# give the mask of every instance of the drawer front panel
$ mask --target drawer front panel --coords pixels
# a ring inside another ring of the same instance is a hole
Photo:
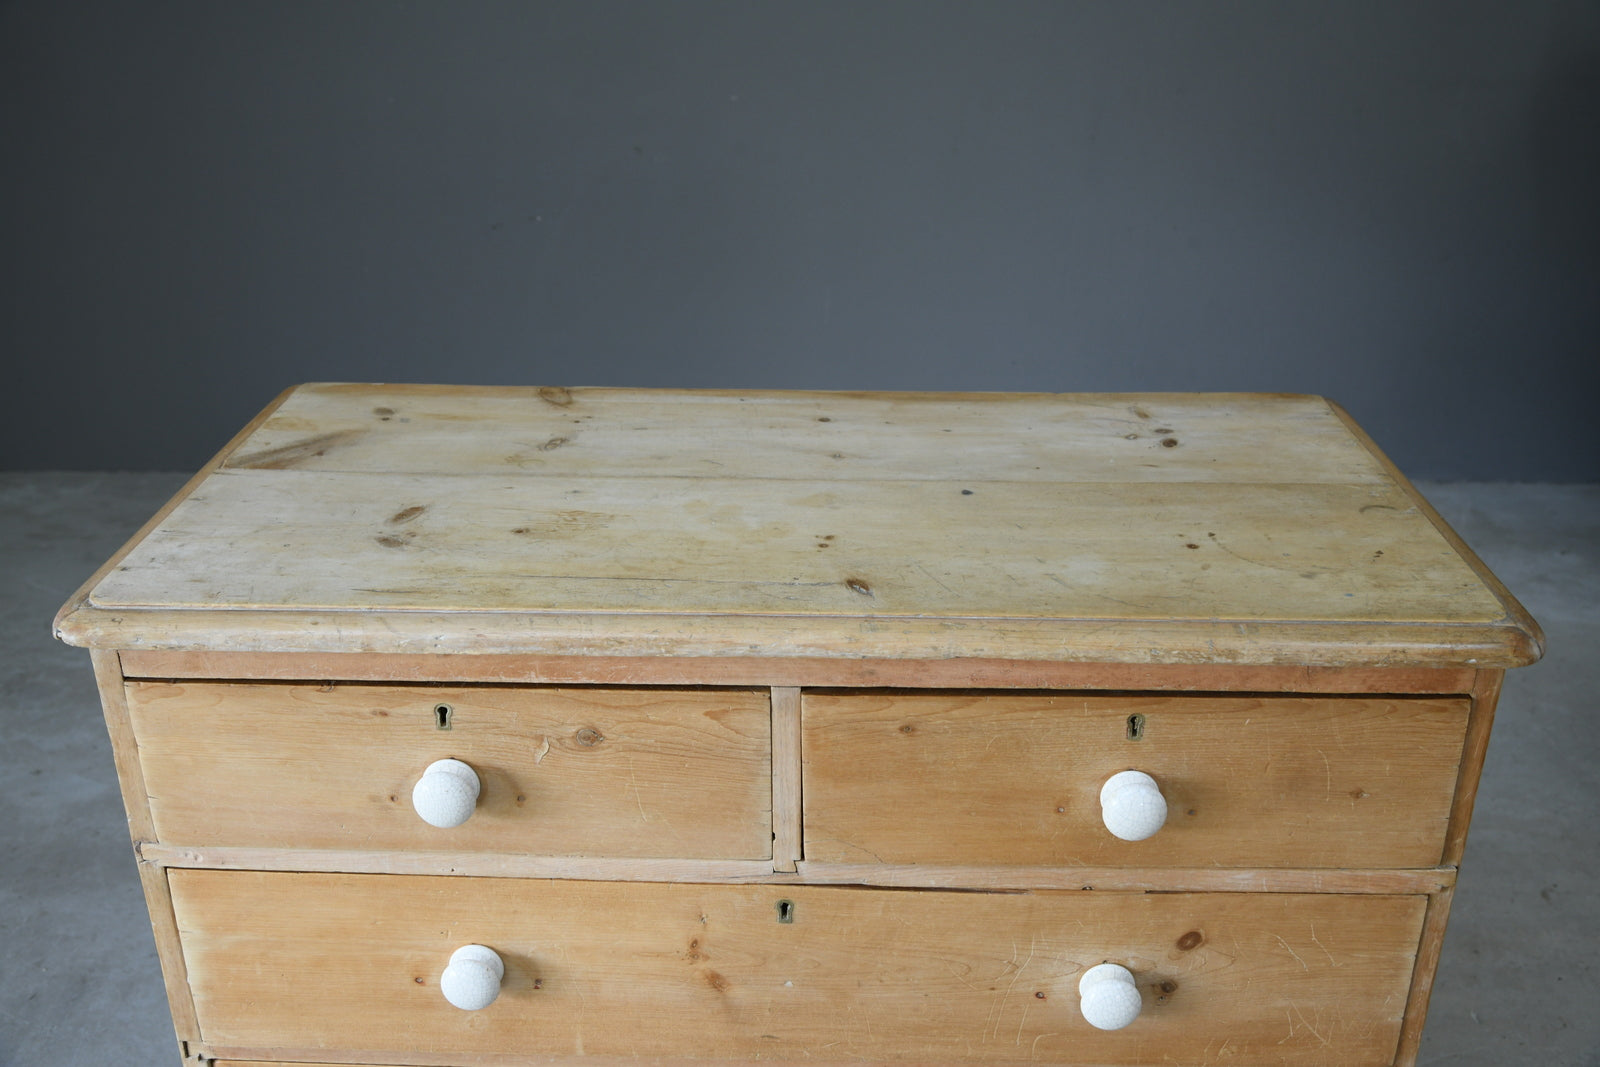
[[[287,1059],[366,1058],[380,1063],[398,1050],[416,1050],[418,1062],[452,1063],[479,1053],[909,1062],[1210,1063],[1222,1048],[1230,1064],[1381,1065],[1393,1058],[1426,902],[1422,897],[1251,894],[957,893],[803,886],[663,884],[172,870],[169,879],[203,1037],[217,1054],[243,1058],[272,1049]],[[1137,978],[1143,1013],[1123,1031],[1095,1031],[1081,1017],[1076,981],[1086,968],[1108,960],[1129,966]],[[453,950],[468,943],[492,947],[506,964],[499,999],[480,1011],[461,1011],[443,1000],[438,979]]]
[[[547,855],[760,860],[771,855],[770,703],[766,691],[399,687],[133,683],[126,690],[158,838],[179,845],[510,852]],[[467,762],[482,784],[468,821],[445,830],[425,823],[412,807],[412,788],[431,763],[447,757]]]
[[[808,861],[854,863],[1084,866],[1425,867],[1440,863],[1469,708],[1466,699],[1020,695],[806,692],[803,705],[805,857]],[[1145,841],[1125,841],[1111,835],[1102,819],[1100,788],[1114,773],[1138,769],[1153,777],[1167,801],[1167,824]]]

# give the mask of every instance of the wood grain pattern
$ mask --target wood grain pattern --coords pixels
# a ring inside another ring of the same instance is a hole
[[[403,1067],[438,1065],[445,1067],[535,1067],[539,1065],[572,1065],[576,1067],[642,1067],[638,1057],[584,1055],[580,1057],[493,1053],[447,1054],[405,1053]],[[364,1065],[358,1052],[352,1059],[316,1064],[278,1059],[285,1049],[238,1049],[232,1054],[248,1058],[204,1060],[205,1067],[397,1067],[392,1064]],[[647,1067],[693,1067],[706,1061],[685,1057],[651,1057]],[[869,1061],[858,1060],[838,1061],[820,1060],[813,1057],[805,1061],[811,1067],[872,1067]],[[340,1054],[330,1050],[319,1055],[330,1056]]]
[[[566,656],[321,653],[175,652],[123,651],[119,657],[126,677],[146,679],[250,679],[409,682],[478,682],[540,684],[897,687],[1089,690],[1269,691],[1318,693],[1449,694],[1471,692],[1478,673],[1471,669],[1427,668],[1324,668],[1305,666],[1235,666],[1196,664],[1123,664],[1001,660],[904,660]]]
[[[788,616],[681,616],[646,613],[551,614],[500,612],[375,612],[369,617],[334,611],[213,612],[202,610],[127,609],[113,612],[85,609],[62,621],[59,636],[72,643],[126,650],[204,651],[207,637],[233,651],[260,653],[344,653],[494,655],[569,657],[736,657],[841,660],[1015,659],[1089,664],[1269,666],[1342,669],[1499,668],[1530,663],[1520,640],[1500,627],[1469,624],[1253,623],[1217,620],[1047,620],[900,618],[815,618],[801,625]]]
[[[1463,699],[998,695],[963,693],[807,693],[804,698],[805,852],[809,860],[837,863],[1278,867],[1424,867],[1440,863],[1469,706]],[[1169,805],[1167,825],[1148,841],[1128,842],[1111,837],[1100,820],[1099,788],[1113,773],[1132,768],[1155,776]],[[1132,717],[1139,716],[1141,739],[1129,740]]]
[[[86,609],[92,592],[102,579],[118,567],[130,552],[165,521],[168,515],[221,466],[226,458],[261,425],[295,392],[296,386],[283,391],[248,423],[215,455],[198,471],[102,565],[75,591],[58,612],[52,625],[55,636],[69,644],[89,644],[98,647],[107,647],[106,643],[78,641],[72,636],[79,631],[77,626],[65,623],[68,618]]]
[[[1026,890],[1065,889],[1088,891],[1427,894],[1455,884],[1456,870],[1449,867],[1414,869],[1260,868],[1194,868],[1117,866],[1098,867],[908,865],[832,863],[805,860],[798,864],[796,880],[805,884],[859,885],[935,889]]]
[[[542,855],[495,852],[428,851],[383,849],[314,849],[289,847],[169,845],[157,842],[143,842],[136,849],[144,861],[168,867],[231,870],[335,872],[386,874],[424,874],[441,876],[622,881],[670,881],[720,883],[792,882],[805,881],[799,875],[774,873],[772,860],[733,860],[600,856]],[[1425,877],[1405,884],[1425,888],[1405,891],[1424,891],[1438,879]],[[1380,891],[1385,882],[1372,882],[1370,888]]]
[[[856,480],[909,479],[947,481],[954,475],[1013,481],[1211,481],[1384,482],[1385,476],[1320,397],[1244,394],[989,394],[684,391],[314,384],[300,388],[234,452],[226,465],[233,469],[389,472],[595,478],[629,471],[656,477]]]
[[[1507,617],[1524,633],[1531,661],[1542,657],[1545,638],[1541,627],[1486,565],[1365,431],[1340,405],[1330,402],[1332,412],[1344,422],[1354,438],[1364,446],[1386,473],[1414,502],[1419,512],[1428,519],[1468,566],[1477,574],[1487,588],[1504,605]],[[1483,666],[1500,666],[1494,663]]]
[[[1321,399],[1312,398],[583,393],[447,390],[400,393],[348,386],[301,389],[120,563],[58,627],[65,640],[133,649],[586,655],[1058,659],[1120,663],[1226,663],[1332,666],[1511,666],[1538,656],[1537,634]],[[538,463],[499,465],[520,420],[536,430]],[[859,450],[815,453],[816,439],[849,432]],[[583,429],[544,438],[546,419],[581,420]]]
[[[1269,621],[1493,624],[1504,618],[1504,608],[1401,492],[1387,486],[991,482],[965,491],[951,483],[637,479],[508,479],[477,475],[282,474],[234,471],[213,476],[96,587],[91,602],[102,608],[615,612],[1031,619],[1212,619]]]
[[[771,857],[770,711],[766,693],[746,690],[656,690],[254,685],[134,682],[126,690],[157,836],[167,844],[306,848],[478,851],[574,856],[752,859]],[[429,763],[442,758],[463,759],[476,770],[484,788],[473,816],[459,827],[440,829],[424,824],[411,808],[411,789]],[[450,729],[438,729],[435,708],[450,707]]]
[[[417,1050],[407,1056],[516,1052],[523,1055],[693,1056],[706,1060],[803,1059],[810,1056],[907,1062],[1135,1064],[1154,1062],[1386,1066],[1394,1052],[1426,898],[1389,896],[923,893],[891,890],[472,880],[174,870],[172,881],[204,1033],[216,1054],[276,1046],[310,1059],[336,1047],[381,1063],[384,1050]],[[1075,981],[1084,968],[1109,959],[1132,967],[1145,997],[1145,1014],[1124,1032],[1094,1032],[1078,1015]],[[465,943],[487,944],[502,955],[508,968],[500,999],[483,1013],[460,1012],[444,1003],[436,986],[448,952]],[[792,923],[776,921],[782,900],[790,901]]]

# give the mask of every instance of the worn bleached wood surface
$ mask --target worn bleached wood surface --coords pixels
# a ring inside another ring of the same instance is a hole
[[[1440,864],[1469,711],[1466,699],[1429,699],[865,693],[805,693],[803,718],[805,857],[812,862],[841,863],[1087,866],[1407,868]],[[1167,825],[1144,842],[1119,841],[1102,824],[1098,792],[1109,776],[1131,767],[1154,776],[1168,803]],[[1138,716],[1139,740],[1128,739],[1132,716]]]
[[[565,689],[270,685],[132,682],[126,690],[155,832],[168,845],[517,853],[561,857],[632,857],[770,860],[772,854],[770,710],[767,692],[745,690]],[[429,763],[447,757],[472,765],[483,786],[474,812],[464,824],[443,830],[423,823],[411,806],[411,789]],[[450,729],[438,729],[435,708],[450,708]]]
[[[972,894],[793,886],[728,886],[516,881],[176,870],[170,876],[206,1040],[216,1054],[277,1047],[316,1059],[318,1050],[399,1051],[405,1063],[450,1062],[472,1054],[692,1056],[706,1060],[802,1059],[928,1062],[1131,1064],[1216,1062],[1220,1046],[1239,1064],[1387,1066],[1394,1053],[1426,901],[1421,896],[1089,893]],[[1076,980],[1084,969],[1107,959],[1130,966],[1145,998],[1144,1014],[1128,1029],[1108,1034],[1090,1029],[1077,1010]],[[507,962],[500,1000],[480,1013],[456,1011],[438,994],[438,974],[455,946],[488,944]],[[779,903],[787,900],[791,922],[779,922]]]
[[[929,658],[1167,662],[1511,666],[1538,656],[1538,629],[1454,547],[1377,457],[1320,398],[1237,395],[1091,396],[674,392],[308,385],[293,393],[57,624],[66,640],[128,649]]]
[[[1246,394],[1078,394],[758,392],[315,384],[296,390],[224,463],[231,469],[610,477],[620,474],[690,478],[949,481],[954,471],[979,471],[996,481],[1227,481],[1361,483],[1388,479],[1319,397]]]
[[[102,606],[354,611],[360,609],[832,616],[1064,619],[1405,620],[1451,624],[1487,623],[1500,615],[1499,604],[1397,490],[1362,486],[974,482],[972,487],[923,481],[857,481],[504,478],[435,475],[373,476],[346,473],[293,476],[240,473],[215,476],[98,587],[93,600]]]

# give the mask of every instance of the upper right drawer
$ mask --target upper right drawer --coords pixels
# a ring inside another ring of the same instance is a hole
[[[811,862],[973,865],[1405,868],[1440,864],[1471,705],[1467,698],[1230,696],[807,691],[802,698],[805,858]],[[1128,794],[1102,797],[1103,786],[1114,774],[1136,770]]]

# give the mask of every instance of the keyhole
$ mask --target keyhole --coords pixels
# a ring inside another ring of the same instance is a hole
[[[436,722],[436,728],[440,730],[450,730],[453,708],[447,704],[442,703],[435,706],[434,715]]]
[[[1145,725],[1145,716],[1140,713],[1128,716],[1126,734],[1127,739],[1136,741],[1142,739]]]
[[[784,899],[778,901],[776,906],[777,912],[777,922],[785,924],[793,924],[794,903],[790,900]]]

